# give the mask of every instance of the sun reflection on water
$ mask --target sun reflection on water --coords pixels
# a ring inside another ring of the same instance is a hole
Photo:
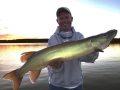
[[[36,45],[0,45],[0,70],[5,70],[3,71],[8,70],[9,70],[17,68],[23,65],[23,64],[20,60],[21,53],[25,52],[34,51],[40,50],[46,47],[46,45],[43,45],[40,44]]]
[[[111,57],[120,57],[120,44],[110,44],[109,47],[106,48],[103,53],[100,53],[100,57],[108,57],[106,58]]]

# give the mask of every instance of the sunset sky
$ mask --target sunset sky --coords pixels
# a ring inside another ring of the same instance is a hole
[[[85,38],[86,37],[94,35],[105,32],[111,29],[115,29],[120,30],[120,0],[0,0],[0,39],[10,39],[29,38],[48,38],[53,34],[56,29],[56,28],[58,25],[56,22],[56,11],[59,7],[63,7],[63,6],[67,7],[71,10],[73,17],[73,24],[71,24],[75,27],[76,31],[78,31],[84,34]],[[120,38],[120,32],[118,31],[116,38]]]

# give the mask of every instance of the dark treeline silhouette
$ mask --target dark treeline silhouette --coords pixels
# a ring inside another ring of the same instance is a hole
[[[120,43],[120,38],[115,38],[110,42],[114,44],[116,43]]]
[[[49,39],[16,39],[14,40],[0,40],[0,43],[47,43]],[[120,43],[120,38],[115,38],[110,42],[113,43]]]
[[[0,40],[0,43],[47,43],[48,41],[48,39],[16,39],[12,40]]]

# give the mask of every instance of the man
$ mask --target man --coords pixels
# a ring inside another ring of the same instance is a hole
[[[64,61],[58,61],[50,63],[47,68],[48,69],[49,81],[49,89],[47,90],[83,90],[83,79],[81,67],[81,63],[82,61],[86,62],[90,62],[93,63],[98,57],[98,52],[94,52],[90,54],[80,58],[74,60],[66,61],[62,62]],[[60,9],[59,7],[56,13],[57,17],[57,20],[56,20],[59,26],[57,28],[55,32],[50,38],[48,42],[48,46],[59,44],[66,42],[78,40],[83,39],[84,37],[80,32],[76,32],[73,26],[71,26],[72,24],[73,18],[71,13],[69,9],[65,7],[61,7]]]

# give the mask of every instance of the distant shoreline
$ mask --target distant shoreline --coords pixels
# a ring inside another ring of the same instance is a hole
[[[109,43],[114,44],[120,44],[120,38],[115,38]]]
[[[0,40],[0,43],[47,43],[48,41],[48,39],[16,39],[12,40]]]
[[[33,43],[37,43],[35,44],[40,43],[47,43],[49,39],[16,39],[14,40],[0,40],[0,44],[4,43],[2,44],[9,43],[26,43],[28,44]],[[116,43],[120,43],[120,38],[114,38],[111,42],[112,44]]]

